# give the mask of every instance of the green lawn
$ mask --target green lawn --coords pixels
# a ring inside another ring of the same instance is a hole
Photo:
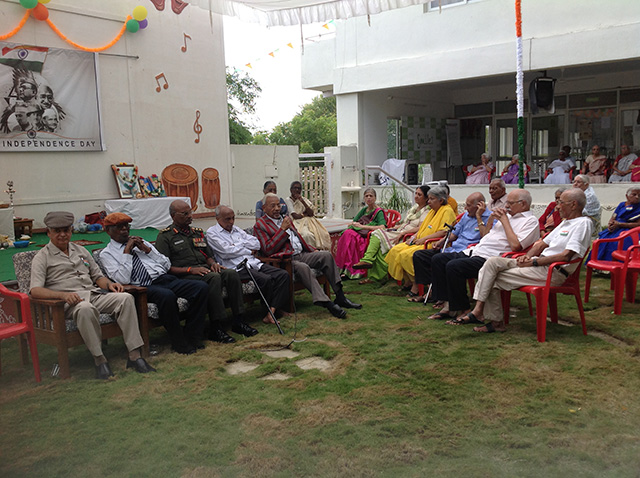
[[[106,351],[118,378],[105,384],[95,380],[87,351],[82,346],[71,351],[72,378],[65,381],[49,376],[56,357],[53,347],[39,346],[44,382],[36,386],[31,368],[21,366],[14,340],[2,342],[3,375],[0,379],[0,477],[134,476],[139,477],[321,477],[528,476],[637,477],[640,472],[640,328],[636,305],[624,303],[622,316],[612,316],[612,296],[606,279],[596,278],[587,310],[587,330],[603,332],[621,340],[616,346],[593,335],[583,336],[579,326],[548,325],[546,343],[536,342],[535,320],[528,317],[523,294],[513,293],[512,305],[519,309],[505,334],[476,334],[467,326],[454,327],[425,319],[432,308],[407,303],[395,284],[359,286],[352,281],[345,286],[352,300],[364,303],[364,309],[350,312],[347,320],[339,321],[313,305],[307,292],[297,296],[298,314],[283,320],[286,337],[258,321],[259,335],[230,346],[208,343],[205,350],[188,357],[170,353],[164,331],[155,328],[151,339],[160,353],[151,359],[159,373],[144,375],[125,370],[122,340],[111,340]],[[303,370],[294,363],[304,357],[320,357],[331,362],[329,371]],[[295,358],[270,358],[261,351],[288,344],[297,332],[292,349],[301,354]],[[577,323],[577,310],[571,298],[560,298],[561,319]],[[224,367],[238,360],[259,365],[254,371],[231,376]],[[260,380],[276,372],[292,377],[283,381]],[[256,318],[261,312],[257,307],[251,310]]]

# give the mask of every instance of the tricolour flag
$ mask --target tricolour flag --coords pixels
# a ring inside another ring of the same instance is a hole
[[[7,47],[2,48],[0,59],[0,64],[41,73],[48,51],[48,47],[39,47],[22,45],[13,48]]]

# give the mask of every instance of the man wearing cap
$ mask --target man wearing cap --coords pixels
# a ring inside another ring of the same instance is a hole
[[[34,103],[29,103],[27,106],[26,113],[27,119],[29,123],[29,129],[32,130],[38,131],[42,130],[42,117],[43,111],[40,104]]]
[[[112,239],[100,255],[100,259],[107,273],[108,277],[120,283],[147,287],[147,295],[148,301],[157,305],[159,318],[169,334],[173,349],[180,354],[192,354],[199,348],[204,348],[202,337],[204,329],[208,287],[205,282],[182,280],[168,273],[171,264],[168,258],[157,251],[153,245],[137,236],[130,236],[129,231],[132,218],[124,213],[116,212],[106,216],[103,222],[106,232]],[[180,326],[180,318],[177,300],[179,296],[189,301],[189,310],[184,329]]]
[[[50,241],[33,259],[31,275],[31,295],[37,299],[60,299],[66,301],[65,314],[67,318],[75,320],[79,331],[94,359],[98,379],[108,379],[113,373],[102,350],[101,342],[102,338],[99,317],[100,313],[114,314],[129,352],[126,368],[133,367],[139,374],[155,371],[141,356],[140,350],[144,342],[140,334],[134,299],[131,295],[123,292],[123,286],[106,278],[87,250],[83,247],[70,242],[74,217],[70,212],[49,212],[44,219]]]
[[[233,315],[231,331],[248,337],[258,334],[257,330],[244,323],[241,318],[244,311],[241,280],[238,274],[235,270],[223,268],[215,261],[213,252],[206,242],[204,231],[200,228],[191,228],[192,216],[191,208],[185,201],[177,200],[171,203],[169,211],[174,223],[159,233],[156,240],[156,248],[162,254],[168,257],[171,262],[169,273],[188,280],[200,280],[205,282],[209,285],[208,306],[208,313],[211,326],[210,339],[222,343],[232,343],[236,341],[221,328],[226,320],[226,313],[222,293],[222,287],[226,288]]]

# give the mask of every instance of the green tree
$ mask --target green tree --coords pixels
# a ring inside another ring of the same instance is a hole
[[[252,78],[245,72],[241,73],[238,69],[231,73],[228,68],[226,72],[226,77],[228,104],[229,135],[231,144],[247,144],[252,142],[253,135],[249,129],[250,126],[239,118],[242,113],[255,114],[255,103],[262,90],[257,81]]]
[[[337,126],[335,98],[318,96],[313,99],[311,103],[304,105],[301,111],[291,121],[278,124],[267,137],[268,143],[282,145],[298,145],[301,153],[323,153],[324,147],[337,145]],[[264,141],[264,137],[260,137],[260,141]],[[258,139],[254,136],[254,142]]]

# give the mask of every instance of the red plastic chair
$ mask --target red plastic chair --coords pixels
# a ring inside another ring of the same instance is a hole
[[[621,315],[622,300],[624,293],[624,282],[627,274],[623,272],[624,264],[630,256],[628,250],[623,250],[625,238],[631,238],[633,244],[638,244],[640,233],[640,227],[636,227],[622,233],[616,238],[610,238],[598,239],[593,242],[591,255],[592,259],[587,262],[586,267],[585,294],[585,303],[588,303],[589,299],[592,274],[593,270],[609,271],[611,275],[610,284],[610,290],[614,290],[614,314]],[[597,258],[600,245],[617,241],[617,250],[612,253],[613,261],[599,260]],[[627,293],[633,292],[633,296],[635,299],[635,285],[633,289],[629,288]]]
[[[536,300],[537,341],[544,342],[546,337],[546,328],[547,308],[549,308],[551,320],[554,324],[558,322],[557,304],[557,294],[574,295],[581,319],[583,334],[587,336],[586,324],[579,282],[579,277],[582,264],[584,257],[567,262],[558,262],[552,263],[549,267],[546,282],[544,286],[523,286],[515,290],[534,295]],[[573,264],[574,262],[579,264],[575,271],[568,277],[562,285],[555,287],[550,286],[552,273],[555,266]],[[506,325],[509,321],[509,311],[511,295],[511,291],[501,291],[501,295],[503,310],[503,318]],[[529,315],[533,315],[531,309]]]
[[[386,228],[393,228],[401,219],[401,214],[397,211],[390,209],[386,210],[385,211]]]
[[[640,271],[640,245],[635,245],[627,250],[627,257],[623,264],[622,277],[625,281],[626,295],[627,301],[631,303],[635,302],[636,289],[637,285],[638,274]]]
[[[26,294],[10,290],[0,284],[0,340],[25,334],[30,348],[36,381],[41,383],[41,378],[38,353],[35,338],[28,296]],[[24,337],[19,337],[23,365],[27,363],[27,356],[24,341]],[[12,316],[14,312],[17,317]]]

